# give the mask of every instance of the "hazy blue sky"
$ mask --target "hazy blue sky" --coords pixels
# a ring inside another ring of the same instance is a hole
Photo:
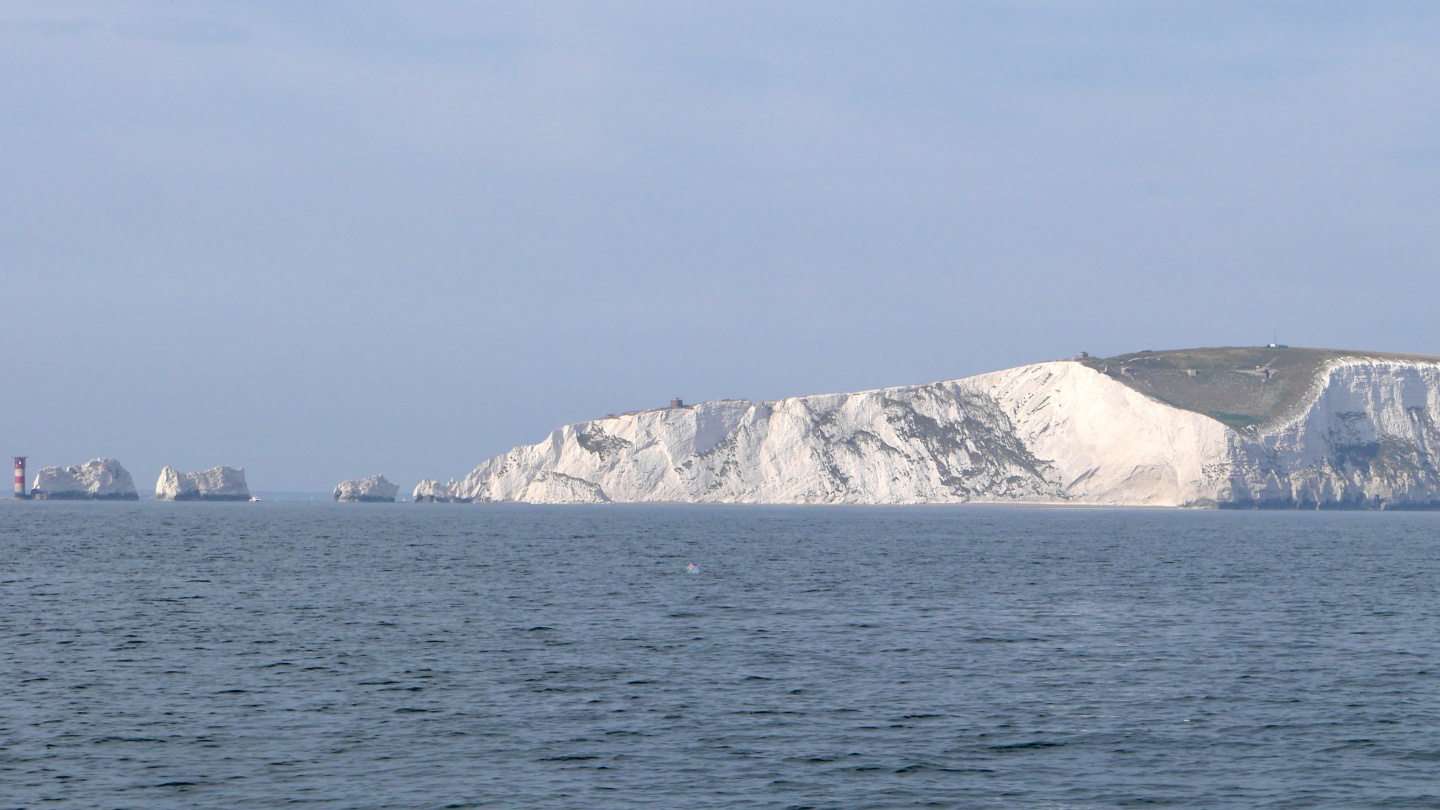
[[[568,422],[665,403],[671,397],[760,399],[923,382],[1071,355],[1199,345],[1294,344],[1440,353],[1440,4],[1324,2],[677,2],[669,3],[45,2],[0,4],[0,297],[9,344],[0,355],[0,453],[29,452],[33,467],[117,456],[149,492],[161,467],[246,466],[252,489],[326,490],[340,479],[382,472],[408,490],[420,477],[460,477],[479,462]]]

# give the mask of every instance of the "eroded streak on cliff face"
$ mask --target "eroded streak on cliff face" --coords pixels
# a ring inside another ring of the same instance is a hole
[[[930,503],[992,501],[1197,506],[1414,507],[1440,504],[1440,365],[1426,361],[1347,357],[1328,361],[1318,369],[1306,397],[1290,406],[1291,419],[1262,427],[1233,428],[1202,413],[1172,406],[1081,362],[1042,363],[950,382],[758,403],[729,401],[629,414],[561,428],[539,445],[524,446],[482,464],[460,483],[423,482],[416,500],[573,502]]]

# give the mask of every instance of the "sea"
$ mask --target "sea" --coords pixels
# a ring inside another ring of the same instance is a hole
[[[532,506],[307,503],[78,503],[0,502],[0,808],[361,808],[1440,807],[1440,513],[1039,509],[984,507]]]

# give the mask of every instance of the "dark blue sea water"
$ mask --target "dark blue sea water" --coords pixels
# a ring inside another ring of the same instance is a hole
[[[1440,514],[1032,510],[983,508],[518,507],[296,504],[2,503],[0,521],[0,808],[109,808],[765,807],[1440,806]]]

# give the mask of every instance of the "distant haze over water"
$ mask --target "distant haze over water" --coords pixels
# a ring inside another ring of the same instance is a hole
[[[0,2],[0,85],[0,288],[5,344],[0,353],[0,454],[28,454],[37,467],[119,458],[143,490],[167,464],[183,471],[243,466],[254,490],[324,491],[342,480],[382,474],[408,492],[422,478],[461,478],[483,460],[544,439],[553,428],[612,413],[731,397],[758,401],[947,380],[1075,354],[1268,343],[1439,354],[1440,242],[1440,3],[1032,2],[428,3],[161,2]]]

